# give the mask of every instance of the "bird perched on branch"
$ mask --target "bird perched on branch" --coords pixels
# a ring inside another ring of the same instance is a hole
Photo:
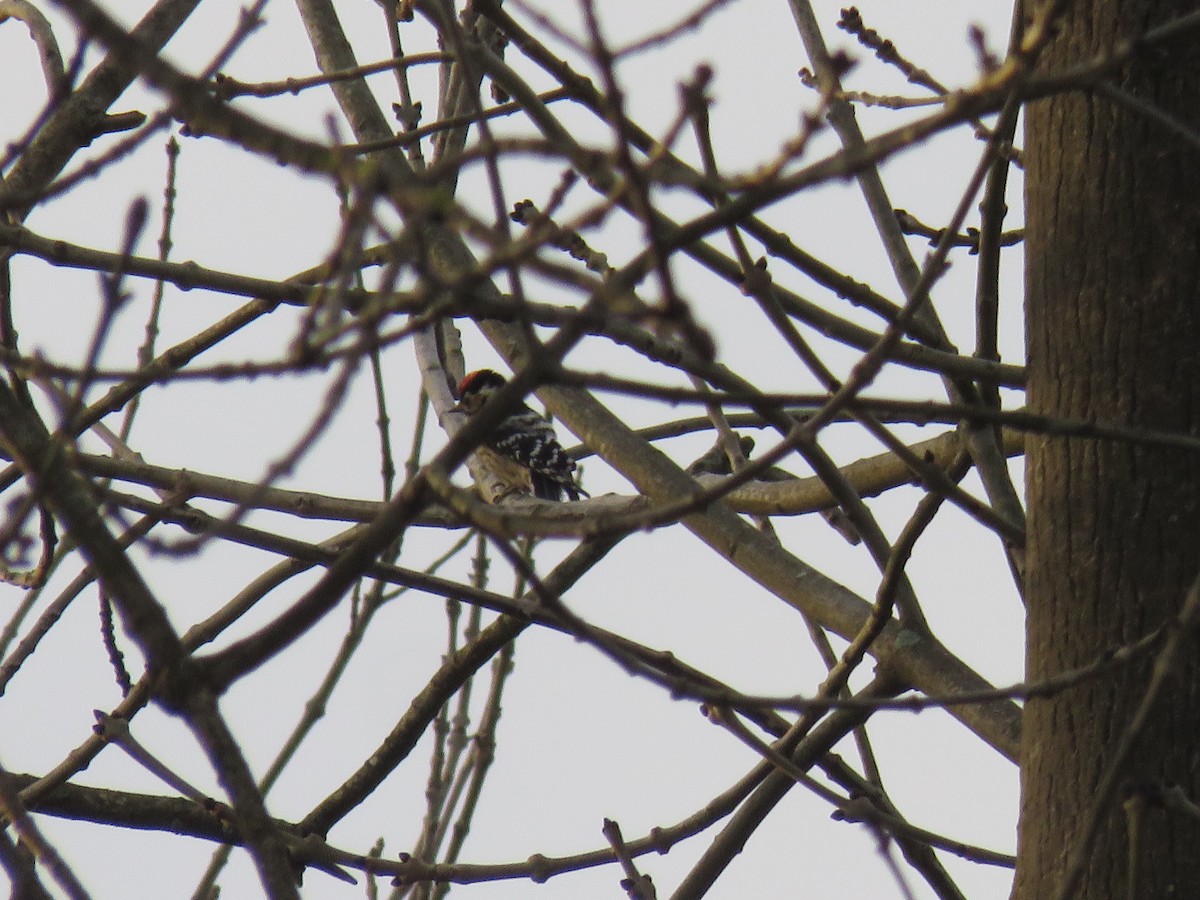
[[[733,473],[733,467],[724,446],[723,440],[719,438],[713,446],[685,469],[689,475],[729,475]],[[821,511],[822,516],[840,535],[852,545],[861,543],[861,536],[853,522],[840,507],[834,506]],[[785,470],[773,466],[756,475],[755,481],[766,482],[795,481],[797,476]],[[742,456],[748,460],[755,445],[754,439],[746,435],[739,435],[738,440]]]
[[[722,440],[718,438],[715,445],[694,461],[687,467],[686,472],[691,475],[728,475],[733,473],[732,465]],[[738,440],[742,456],[748,460],[755,445],[755,440],[751,436],[739,435]]]
[[[498,460],[496,475],[540,499],[560,501],[564,493],[572,502],[588,495],[575,481],[576,464],[558,442],[554,429],[548,420],[522,402],[513,412],[503,418],[481,444],[481,448],[490,451]],[[458,402],[454,408],[472,417],[479,412],[491,397],[508,382],[505,378],[493,370],[485,369],[469,373],[458,387]]]
[[[715,445],[689,465],[686,470],[689,475],[729,475],[733,473],[733,468],[722,439],[718,438]],[[761,472],[755,477],[755,481],[772,482],[795,480],[796,476],[782,469],[773,466]],[[748,461],[755,446],[755,440],[747,435],[738,435],[739,446],[743,457]]]

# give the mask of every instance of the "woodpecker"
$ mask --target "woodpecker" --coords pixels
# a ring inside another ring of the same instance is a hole
[[[559,501],[564,493],[572,502],[588,495],[575,481],[576,464],[560,445],[550,421],[523,403],[501,421],[484,441],[481,448],[492,451],[506,465],[498,474],[516,482],[539,499]],[[454,409],[470,415],[476,414],[493,395],[507,383],[505,378],[493,370],[484,369],[470,373],[461,382],[458,389],[459,400]]]

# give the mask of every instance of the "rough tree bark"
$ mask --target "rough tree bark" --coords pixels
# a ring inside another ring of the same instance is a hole
[[[1126,99],[1106,88],[1034,102],[1026,111],[1029,406],[1040,413],[1195,435],[1200,431],[1200,207],[1194,190],[1200,151],[1128,100],[1148,105],[1200,133],[1200,46],[1191,38],[1144,50],[1110,82]],[[1193,451],[1131,443],[1033,436],[1026,447],[1029,515],[1027,673],[1034,680],[1088,662],[1153,630],[1176,615],[1200,565],[1200,456]],[[1151,665],[1134,665],[1027,706],[1024,721],[1017,900],[1058,897],[1074,853],[1084,859],[1076,898],[1200,896],[1200,825],[1155,806],[1157,791],[1178,784],[1193,800],[1200,796],[1200,669],[1189,659],[1159,698],[1106,805],[1094,843],[1081,850],[1081,837],[1099,782],[1148,687]],[[1082,62],[1195,7],[1191,0],[1089,0],[1072,4],[1044,61],[1047,70]],[[1130,798],[1150,800],[1136,833],[1129,829]]]

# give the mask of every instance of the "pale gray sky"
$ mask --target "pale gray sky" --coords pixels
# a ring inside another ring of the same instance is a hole
[[[613,817],[629,839],[687,817],[755,765],[754,754],[699,715],[695,702],[673,700],[657,687],[633,680],[601,655],[561,635],[533,630],[521,638],[501,720],[498,752],[462,860],[493,863],[602,848],[601,820]],[[812,692],[823,671],[796,613],[710,554],[695,538],[677,526],[634,537],[565,599],[590,621],[666,650],[747,692]],[[785,0],[732,1],[702,29],[633,59],[620,70],[633,117],[654,133],[664,130],[677,111],[678,84],[702,62],[714,67],[712,123],[725,172],[750,172],[773,158],[815,99],[794,74],[807,63]],[[174,259],[278,280],[321,261],[336,240],[337,197],[327,181],[304,177],[210,138],[181,138]],[[411,592],[379,614],[325,717],[269,800],[271,812],[286,819],[301,817],[371,753],[437,665],[446,641],[443,601]],[[258,480],[311,423],[330,377],[261,378],[235,389],[215,382],[182,382],[146,394],[131,443],[152,463]],[[1017,770],[942,712],[875,715],[871,730],[890,795],[914,824],[1005,852],[1015,850]],[[998,685],[1021,680],[1024,620],[997,540],[949,507],[924,537],[909,570],[935,631],[968,663]],[[90,587],[0,697],[0,762],[11,771],[42,772],[91,734],[93,708],[111,709],[120,698],[98,637],[95,588]],[[752,897],[877,898],[901,896],[864,827],[829,821],[829,806],[798,788],[755,835],[709,896],[717,900]],[[188,896],[215,847],[204,842],[37,817],[94,898]],[[154,211],[138,252],[155,254],[168,135],[163,131],[111,169],[36,210],[26,224],[39,234],[113,251],[130,201],[144,195]],[[225,696],[221,704],[258,772],[265,770],[336,651],[348,616],[345,603],[318,630]],[[979,23],[998,54],[1007,40],[1009,9],[987,2],[868,3],[859,4],[866,20],[949,86],[968,86],[976,72],[966,28]],[[763,214],[806,249],[894,299],[900,294],[854,184],[812,190]],[[65,363],[82,359],[99,307],[96,276],[21,257],[12,266],[22,348]],[[689,263],[674,271],[701,321],[716,334],[721,360],[769,389],[809,390],[794,361],[771,367],[783,346],[731,287]],[[378,444],[370,379],[358,377],[329,430],[281,484],[350,497],[380,498]],[[213,542],[196,558],[135,556],[181,631],[217,608],[276,560],[261,552]],[[894,203],[935,226],[947,219],[981,148],[961,130],[888,162],[883,172]],[[427,743],[365,805],[330,832],[332,844],[363,853],[382,835],[388,856],[408,849],[421,823]],[[264,24],[223,70],[248,81],[312,74],[316,69],[293,4],[270,0]],[[0,142],[14,141],[38,112],[43,92],[36,56],[21,24],[0,23]],[[872,598],[880,577],[865,550],[842,543],[819,521],[777,521],[780,537],[793,552],[865,597]],[[454,897],[590,900],[622,896],[614,866],[531,884],[526,881],[455,887]],[[136,718],[136,736],[201,789],[221,796],[204,756],[181,723],[151,708]],[[310,137],[351,136],[327,89],[267,101],[242,100],[241,108]],[[203,67],[235,22],[233,4],[205,3],[170,44],[172,59],[193,72]],[[974,258],[958,250],[934,297],[951,336],[962,348],[973,346]],[[160,347],[182,339],[241,305],[241,298],[167,289]],[[402,342],[385,353],[393,439],[404,459],[419,380],[410,345]],[[200,363],[284,355],[300,316],[289,308],[261,321]],[[653,31],[696,4],[610,1],[600,4],[605,29],[615,43]],[[828,41],[860,60],[847,86],[879,93],[918,93],[835,29],[837,3],[815,4]],[[104,348],[104,365],[132,366],[153,284],[129,283],[132,300]],[[170,791],[112,746],[76,782],[153,793]],[[341,0],[338,4],[362,63],[388,55],[378,9],[370,0]],[[1008,362],[1021,361],[1020,250],[1009,250],[1004,264],[1003,344]],[[711,840],[713,829],[664,855],[639,860],[666,897]],[[1010,873],[944,858],[971,900],[1007,897]],[[652,372],[606,342],[590,339],[568,359],[580,368]],[[509,170],[509,202],[550,192],[559,169],[530,162]],[[889,368],[872,391],[881,396],[943,397],[935,379]],[[625,218],[588,237],[617,265],[640,247],[641,233]],[[696,409],[601,397],[635,426],[696,414]],[[244,635],[275,615],[314,581],[308,575],[271,594],[230,637]],[[224,897],[257,897],[262,891],[248,858],[238,851],[222,881]],[[446,532],[413,530],[406,540],[404,562],[419,568],[450,544]],[[920,495],[903,489],[871,503],[892,538]],[[880,452],[856,430],[833,428],[825,442],[840,460]],[[364,892],[310,870],[303,893],[314,898],[360,898]],[[632,489],[594,457],[585,463],[585,484],[594,495]],[[311,540],[340,528],[263,515],[251,522]],[[478,166],[463,177],[458,199],[487,213],[486,183]],[[470,367],[497,364],[497,357],[466,322],[463,337]],[[780,267],[781,282],[847,314],[847,306]],[[661,445],[683,465],[709,444],[708,436]],[[113,109],[160,110],[160,99],[135,87]],[[609,137],[599,122],[579,111],[577,137],[603,145]],[[867,132],[893,127],[907,114],[875,111],[859,116]],[[565,28],[576,28],[574,2],[537,3]],[[149,3],[110,0],[106,5],[128,23],[137,20]],[[66,56],[77,38],[49,3],[38,3],[53,19]],[[429,31],[417,23],[404,32],[408,52],[431,48]],[[433,67],[415,78],[429,114],[434,104]],[[683,217],[700,211],[694,200],[670,195],[663,206]],[[371,80],[384,108],[396,99],[390,75]],[[1020,222],[1020,178],[1013,171],[1009,228]],[[111,148],[122,136],[101,138],[68,168]],[[35,615],[78,571],[57,573]],[[23,592],[0,586],[0,609],[14,610]],[[811,153],[833,150],[832,135],[821,135]],[[681,375],[657,371],[658,381],[683,385]],[[842,351],[829,356],[847,368],[855,357]],[[910,874],[915,897],[933,896]],[[683,139],[680,153],[694,160],[693,141]],[[548,548],[543,568],[567,549]],[[494,589],[507,590],[498,564]],[[529,127],[506,119],[497,130]]]

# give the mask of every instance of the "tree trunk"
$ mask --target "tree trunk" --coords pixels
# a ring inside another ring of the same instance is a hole
[[[1145,114],[1098,91],[1065,95],[1032,104],[1026,112],[1028,402],[1034,411],[1059,417],[1200,435],[1200,150]],[[1092,661],[1143,636],[1174,617],[1200,568],[1200,454],[1190,450],[1104,440],[1037,436],[1027,444],[1027,485],[1029,506],[1027,676],[1034,681]],[[1154,805],[1162,789],[1178,784],[1193,800],[1200,800],[1200,674],[1190,657],[1160,698],[1105,809],[1094,843],[1083,850],[1084,866],[1076,898],[1200,896],[1200,825]],[[1012,896],[1020,900],[1046,900],[1057,896],[1102,776],[1146,691],[1152,665],[1145,659],[1026,706],[1022,748],[1022,797],[1017,878]],[[1072,4],[1043,66],[1055,70],[1090,59],[1195,7],[1191,0],[1087,0]],[[1192,36],[1140,51],[1137,60],[1112,78],[1117,88],[1200,134],[1200,46]],[[1136,832],[1131,831],[1123,802],[1131,797],[1151,800]]]

